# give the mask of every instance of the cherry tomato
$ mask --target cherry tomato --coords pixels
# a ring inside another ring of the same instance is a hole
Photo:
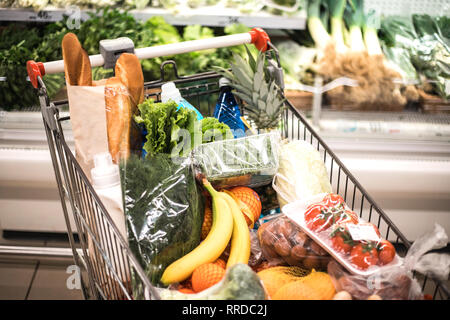
[[[343,223],[349,223],[358,224],[359,220],[359,219],[356,213],[350,210],[344,210],[346,211],[341,211],[335,214],[334,217],[334,222],[338,224]]]
[[[350,253],[350,259],[353,265],[363,270],[368,268],[373,265],[376,265],[378,261],[378,253],[376,247],[370,244],[362,244],[362,243],[353,247]]]
[[[384,265],[389,263],[394,259],[396,252],[394,246],[390,242],[386,240],[382,240],[378,245],[378,251],[379,261],[381,265]]]
[[[338,252],[345,253],[343,254],[348,254],[350,253],[352,248],[356,245],[356,243],[352,238],[345,224],[342,224],[337,226],[330,235],[331,239],[332,247]]]
[[[309,229],[313,231],[320,232],[329,228],[332,224],[332,213],[328,212],[328,208],[320,204],[315,204],[308,207],[304,215],[305,219],[306,225]]]
[[[320,204],[313,204],[307,207],[307,209],[305,212],[304,217],[305,215],[305,220],[316,216],[322,212],[320,211],[326,210],[326,206],[323,206],[325,205],[318,203]]]
[[[335,206],[339,204],[345,204],[345,202],[343,198],[339,195],[331,193],[329,194],[328,194],[323,198],[322,203],[326,205],[327,206]]]

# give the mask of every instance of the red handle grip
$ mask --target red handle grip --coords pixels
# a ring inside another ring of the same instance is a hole
[[[38,76],[43,77],[41,76],[45,75],[45,70],[44,66],[42,62],[36,62],[32,60],[28,60],[30,61],[27,61],[27,71],[30,81],[34,88],[38,88],[38,83],[37,78]]]
[[[249,32],[251,36],[251,43],[254,44],[257,49],[264,52],[268,50],[268,42],[270,42],[270,38],[266,32],[261,28],[253,28],[253,29],[249,31]]]

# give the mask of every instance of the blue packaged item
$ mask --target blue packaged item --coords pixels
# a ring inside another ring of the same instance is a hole
[[[178,90],[173,82],[169,82],[164,84],[163,84],[161,88],[161,102],[165,103],[170,100],[172,100],[178,104],[178,108],[182,108],[180,107],[191,109],[195,111],[197,115],[197,119],[199,120],[203,119],[203,117],[201,113],[193,106],[186,100],[182,97],[179,90]]]
[[[241,118],[240,110],[235,98],[232,93],[229,80],[225,78],[221,78],[219,81],[220,93],[214,112],[214,117],[218,119],[219,121],[228,125],[233,133],[235,138],[240,138],[245,136],[245,127],[243,122]]]
[[[146,150],[144,148],[144,144],[146,143],[147,139],[146,137],[148,132],[147,131],[145,127],[141,129],[142,139],[142,143],[141,147],[142,153],[142,158],[145,158],[147,154]]]

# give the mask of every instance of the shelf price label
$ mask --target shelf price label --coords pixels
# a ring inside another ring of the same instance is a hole
[[[32,13],[28,16],[28,20],[33,21],[54,21],[54,17],[52,13],[48,11],[43,10],[36,13]]]

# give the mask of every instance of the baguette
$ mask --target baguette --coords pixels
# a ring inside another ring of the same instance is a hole
[[[144,80],[141,66],[138,58],[133,54],[123,53],[116,62],[115,71],[115,79],[111,81],[109,90],[119,90],[116,97],[112,99],[111,96],[107,103],[107,115],[108,137],[111,135],[111,139],[109,138],[110,151],[115,163],[121,159],[127,159],[132,150],[139,150],[141,146],[141,139],[140,130],[134,122],[132,118],[137,112],[137,106],[144,101]],[[127,109],[117,103],[123,104],[125,98],[129,98]],[[118,141],[119,133],[117,130],[123,130],[120,134],[121,142]],[[126,90],[119,86],[118,82],[125,86]],[[108,111],[108,110],[115,109],[112,114]],[[118,151],[120,151],[120,157],[116,156]],[[105,99],[108,93],[105,90]],[[123,112],[123,114],[118,113]]]
[[[92,72],[91,65],[88,54],[82,47],[76,35],[72,33],[67,33],[64,37],[62,41],[62,53],[64,62],[64,66],[66,81],[69,85],[78,86],[92,86]]]
[[[144,101],[144,79],[140,62],[138,58],[133,54],[127,53],[123,53],[119,58],[116,63],[115,70],[115,74],[120,80],[128,89],[133,106],[135,107]]]
[[[105,103],[107,126],[108,145],[110,153],[115,164],[121,159],[128,159],[130,152],[130,129],[132,113],[132,107],[127,87],[120,81],[118,77],[113,77],[108,79],[107,80],[105,86]]]

